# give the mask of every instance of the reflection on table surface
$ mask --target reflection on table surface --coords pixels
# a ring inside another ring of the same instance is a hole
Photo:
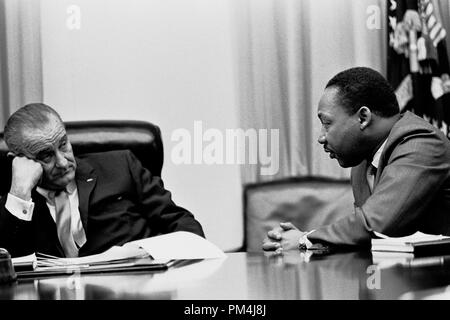
[[[450,299],[450,257],[445,257],[387,260],[373,259],[371,252],[348,252],[323,255],[316,255],[309,252],[292,251],[279,255],[268,253],[228,253],[227,258],[186,262],[173,267],[166,271],[153,272],[76,275],[41,279],[21,280],[11,285],[0,285],[0,299],[53,299],[57,300],[86,299],[139,299],[236,300],[281,299],[285,300],[314,299]]]

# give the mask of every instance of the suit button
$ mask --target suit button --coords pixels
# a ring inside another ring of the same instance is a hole
[[[23,214],[27,214],[28,211],[24,209],[22,212]]]

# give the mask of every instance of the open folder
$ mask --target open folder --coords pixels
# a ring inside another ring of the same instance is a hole
[[[188,232],[181,231],[129,242],[121,246],[114,246],[102,253],[93,255],[75,258],[59,258],[40,253],[33,254],[25,257],[13,258],[12,261],[17,273],[18,278],[45,276],[66,275],[76,273],[89,273],[135,271],[156,270],[164,270],[175,264],[177,261],[197,259],[209,259],[226,257],[223,251],[207,240],[195,234]]]

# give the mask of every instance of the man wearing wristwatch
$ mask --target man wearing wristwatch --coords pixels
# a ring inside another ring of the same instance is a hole
[[[276,251],[332,246],[357,246],[368,247],[375,231],[391,236],[404,236],[419,231],[426,233],[450,235],[450,141],[440,131],[421,118],[408,111],[400,113],[398,104],[394,91],[384,77],[376,71],[368,68],[358,67],[346,70],[333,77],[326,86],[318,107],[318,116],[322,124],[322,128],[318,141],[332,159],[336,159],[341,167],[352,167],[351,180],[354,198],[354,210],[344,217],[327,226],[316,226],[315,230],[300,231],[300,227],[286,222],[268,232],[263,244],[263,250]]]

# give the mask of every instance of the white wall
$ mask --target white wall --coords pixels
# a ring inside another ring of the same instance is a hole
[[[238,127],[237,95],[233,75],[230,15],[228,0],[41,0],[43,83],[44,102],[56,108],[65,120],[110,119],[139,119],[153,122],[161,127],[165,148],[165,161],[162,175],[167,189],[172,191],[175,202],[189,209],[203,225],[207,237],[225,250],[231,250],[241,246],[243,237],[240,174],[238,165],[175,165],[171,160],[171,151],[177,142],[171,142],[171,133],[178,128],[185,128],[192,132],[194,120],[202,120],[204,128],[217,128],[221,130]],[[67,26],[76,26],[73,13],[66,12],[70,5],[76,5],[80,10],[80,29],[71,29]]]

